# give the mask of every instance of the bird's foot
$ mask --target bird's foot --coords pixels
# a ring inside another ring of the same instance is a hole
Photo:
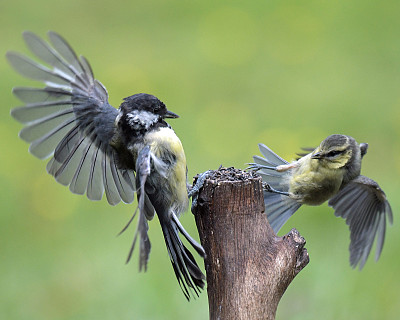
[[[271,193],[275,193],[287,196],[289,196],[289,193],[287,192],[277,190],[273,188],[267,183],[263,182],[262,185],[264,190]]]
[[[188,192],[188,197],[191,198],[192,198],[192,202],[191,211],[193,212],[194,209],[197,205],[197,200],[200,189],[202,188],[206,179],[208,178],[211,171],[209,170],[208,170],[203,173],[199,174],[195,184],[192,186]]]
[[[276,170],[276,167],[267,166],[255,163],[247,163],[247,165],[249,165],[245,170],[259,171],[260,170],[265,169],[272,170]]]
[[[257,171],[265,169],[270,170],[281,172],[288,171],[286,170],[292,169],[298,166],[297,162],[295,162],[291,163],[277,166],[275,167],[271,166],[267,166],[255,163],[247,163],[249,166],[245,169],[248,170]]]

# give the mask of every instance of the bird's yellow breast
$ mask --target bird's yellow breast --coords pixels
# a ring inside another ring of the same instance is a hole
[[[311,205],[318,205],[326,201],[338,192],[343,179],[343,170],[330,168],[321,165],[318,159],[311,159],[311,155],[307,155],[299,160],[299,164],[293,171],[290,177],[289,184],[289,193],[291,197],[296,198],[299,202]]]
[[[186,172],[186,159],[183,147],[180,140],[172,129],[165,127],[150,133],[146,137],[144,143],[150,146],[150,151],[158,158],[170,165],[168,169],[165,183],[169,190],[174,195],[173,197],[176,201],[178,208],[176,208],[177,214],[183,211],[185,211],[188,205],[187,183]]]

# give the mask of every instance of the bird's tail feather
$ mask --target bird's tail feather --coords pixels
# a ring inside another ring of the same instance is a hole
[[[198,253],[200,256],[204,258],[205,257],[205,253],[203,247],[192,238],[189,234],[184,228],[177,217],[173,212],[172,214],[172,218],[175,224],[179,230]]]
[[[204,288],[204,281],[205,277],[200,269],[191,253],[182,242],[179,236],[179,232],[181,225],[176,223],[175,219],[164,219],[161,224],[164,237],[170,258],[176,277],[185,296],[189,301],[190,297],[190,291],[192,291],[199,297],[200,290]],[[199,248],[194,247],[197,252]]]

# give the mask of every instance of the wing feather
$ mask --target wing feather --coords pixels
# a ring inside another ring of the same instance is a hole
[[[263,182],[267,184],[274,189],[283,192],[288,192],[289,188],[288,177],[287,179],[288,172],[286,171],[282,172],[273,170],[276,166],[288,164],[288,162],[273,152],[270,148],[265,145],[260,143],[259,146],[260,151],[264,157],[258,156],[253,156],[254,163],[268,167],[268,168],[258,170],[257,172],[262,178]],[[300,208],[301,204],[285,195],[272,192],[265,190],[264,195],[265,211],[270,225],[273,229],[276,234],[292,215]]]
[[[88,140],[81,157],[77,168],[70,184],[70,190],[77,194],[84,194],[87,190],[90,171],[91,161],[91,156],[93,152],[93,143]]]
[[[102,165],[103,175],[103,179],[105,190],[106,195],[108,202],[112,205],[116,205],[120,200],[121,199],[118,192],[115,181],[114,181],[111,168],[112,168],[112,165],[110,160],[112,149],[111,151],[111,147],[107,147],[107,148],[103,154]]]
[[[100,200],[105,191],[109,203],[114,205],[121,201],[128,202],[134,201],[135,182],[134,171],[128,168],[118,168],[116,151],[109,145],[114,133],[114,124],[118,111],[108,103],[108,94],[106,88],[94,78],[91,66],[83,56],[78,57],[69,44],[57,33],[49,32],[50,44],[30,32],[24,32],[23,37],[29,49],[41,62],[37,62],[23,55],[13,52],[8,52],[6,56],[12,67],[23,76],[43,82],[46,86],[42,88],[26,88],[18,87],[13,89],[13,94],[26,105],[11,110],[11,115],[26,126],[20,131],[20,137],[31,145],[29,151],[41,160],[53,156],[48,163],[47,170],[61,184],[68,185],[72,192],[80,194],[86,193],[88,198],[94,200]]]
[[[101,159],[101,155],[100,148],[96,148],[93,152],[89,174],[88,186],[87,191],[87,195],[89,199],[97,200],[101,199],[104,192],[104,186],[102,176]]]
[[[74,81],[79,81],[83,89],[86,84],[82,77],[85,73],[83,72],[76,74],[69,64],[63,60],[63,58],[52,48],[44,41],[37,36],[31,32],[24,32],[23,35],[25,41],[31,52],[35,54],[38,58],[42,60],[48,64],[54,67],[54,72],[59,74],[63,74],[67,77],[71,79],[77,78]]]
[[[259,146],[260,151],[263,155],[265,158],[266,163],[275,167],[279,165],[287,164],[288,162],[279,156],[275,153],[268,147],[265,145],[260,143],[258,146]]]
[[[282,191],[287,192],[289,187],[286,177],[288,172],[281,172],[269,169],[261,169],[256,172],[262,177],[264,182],[270,185],[274,189]],[[288,162],[279,156],[275,153],[269,148],[265,145],[260,143],[259,148],[264,157],[258,156],[257,155],[253,156],[254,163],[264,166],[274,168],[280,165],[288,164]]]
[[[40,159],[45,159],[52,155],[59,142],[74,125],[74,119],[68,119],[50,131],[31,143],[29,150],[31,153]]]
[[[334,208],[336,216],[344,218],[349,226],[351,243],[349,247],[350,253],[350,263],[352,267],[358,266],[362,269],[368,257],[375,239],[377,237],[375,260],[379,259],[383,247],[386,229],[386,219],[392,224],[392,212],[389,204],[383,191],[375,181],[363,176],[359,176],[343,187],[339,193],[329,200],[329,205]]]

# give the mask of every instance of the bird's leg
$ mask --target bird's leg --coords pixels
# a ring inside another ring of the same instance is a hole
[[[193,213],[193,209],[197,206],[197,199],[199,191],[203,186],[205,181],[208,177],[210,172],[210,170],[208,170],[205,172],[200,174],[194,186],[188,186],[188,197],[191,198],[192,198],[192,205],[191,209]]]
[[[273,188],[267,183],[264,182],[262,185],[263,185],[263,189],[268,192],[279,194],[287,196],[289,196],[289,193],[287,192],[277,190]]]
[[[276,167],[268,166],[263,165],[255,163],[247,163],[249,166],[245,169],[248,170],[258,171],[263,169],[276,170]]]
[[[297,162],[288,163],[290,164],[281,165],[277,166],[275,170],[279,172],[283,172],[288,170],[291,169],[292,169],[298,166],[298,162],[296,161]]]
[[[283,172],[293,168],[297,167],[297,162],[293,162],[288,164],[276,166],[276,167],[271,166],[267,166],[255,163],[248,163],[250,166],[245,169],[250,170],[256,171],[264,169],[272,170],[280,172]]]

